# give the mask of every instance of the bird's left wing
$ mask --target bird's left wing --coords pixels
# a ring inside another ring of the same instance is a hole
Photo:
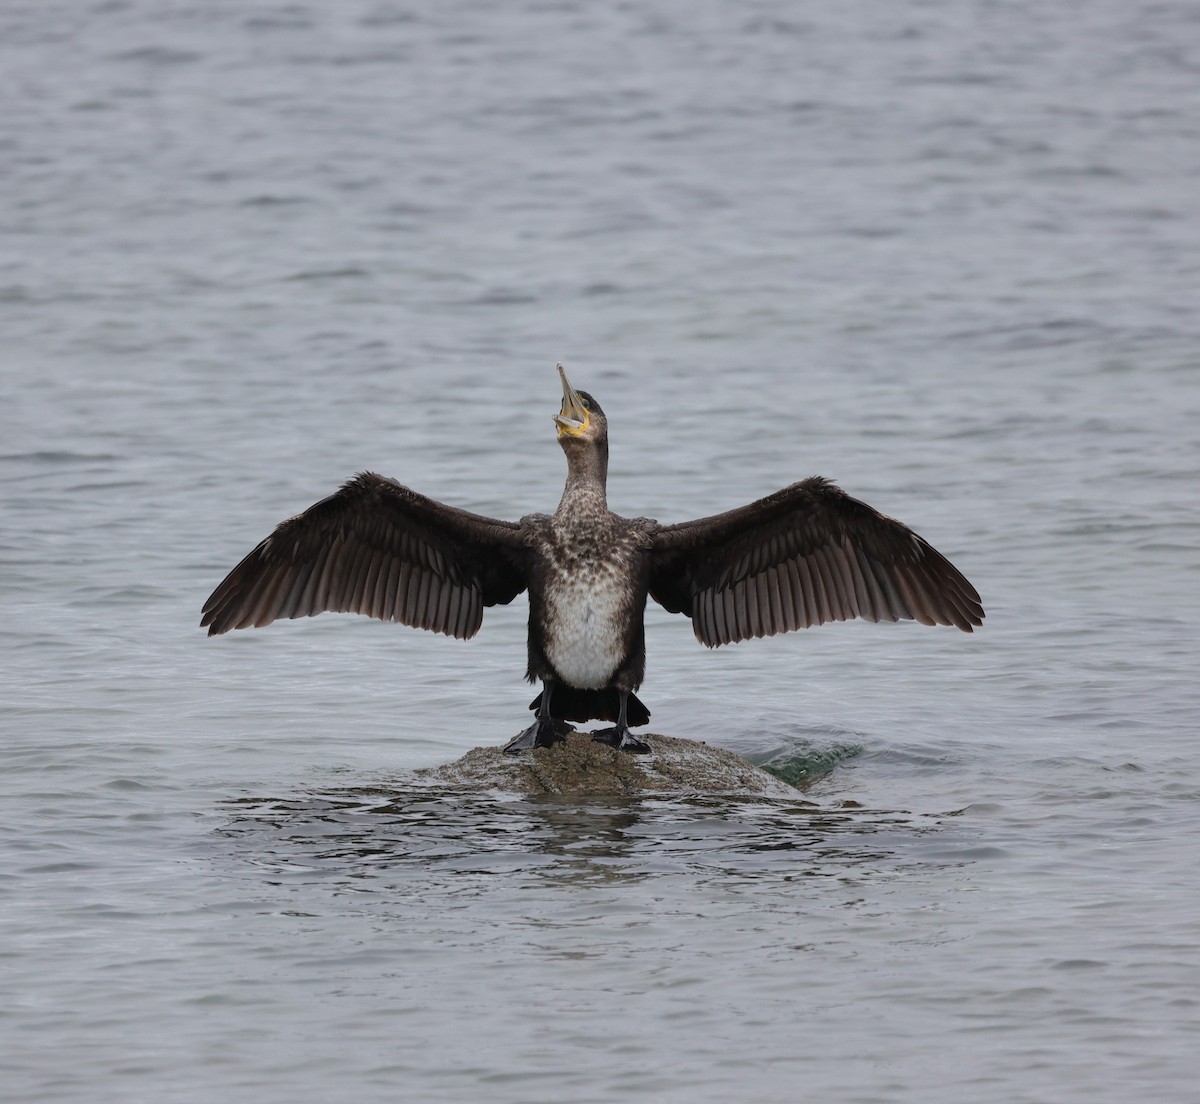
[[[708,647],[853,618],[877,621],[910,618],[925,624],[952,625],[969,632],[983,621],[984,612],[977,591],[951,563],[908,527],[847,495],[828,480],[815,476],[725,514],[657,528],[652,539],[650,594],[668,610],[691,616],[696,637]]]
[[[392,480],[372,473],[361,473],[335,493],[278,526],[235,567],[204,604],[201,626],[208,626],[209,635],[329,611],[357,613],[467,639],[479,630],[484,606],[509,602],[526,587],[523,534],[519,523],[485,517],[438,503]]]

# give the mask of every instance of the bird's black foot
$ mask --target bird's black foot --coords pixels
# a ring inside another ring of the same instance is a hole
[[[627,727],[618,726],[613,728],[603,729],[592,733],[593,740],[632,754],[647,754],[651,752],[650,745],[632,735]]]
[[[515,754],[538,747],[548,747],[565,740],[567,733],[574,731],[573,726],[555,718],[539,718],[526,730],[511,740],[504,746],[503,751],[508,754]]]

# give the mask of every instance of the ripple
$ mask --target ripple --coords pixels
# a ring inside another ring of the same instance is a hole
[[[286,282],[299,282],[366,279],[372,274],[359,266],[345,266],[322,269],[305,270],[291,274],[282,278]]]
[[[169,67],[194,64],[203,60],[204,55],[198,52],[165,46],[147,46],[119,52],[112,55],[112,59],[117,61],[141,63],[154,66]]]
[[[491,800],[480,797],[431,795],[427,792],[352,791],[281,798],[243,798],[230,803],[230,820],[220,833],[238,842],[239,853],[258,864],[284,871],[322,871],[335,877],[350,868],[355,879],[406,872],[419,880],[469,874],[539,871],[546,877],[646,878],[687,871],[757,876],[782,866],[790,876],[798,859],[824,867],[874,865],[899,858],[886,838],[893,832],[928,832],[936,828],[939,818],[855,807],[826,808],[803,800],[641,799],[579,805],[562,799]]]

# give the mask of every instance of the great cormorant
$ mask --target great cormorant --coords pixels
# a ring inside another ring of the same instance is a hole
[[[962,574],[919,535],[817,476],[806,479],[750,504],[710,517],[670,525],[612,514],[606,500],[608,447],[606,415],[593,397],[573,388],[559,365],[564,399],[554,421],[569,465],[565,489],[554,515],[533,514],[515,522],[484,517],[431,500],[388,478],[363,472],[332,495],[282,523],[232,570],[204,604],[201,624],[212,634],[330,611],[358,613],[466,639],[479,631],[484,607],[509,602],[525,589],[530,593],[527,679],[542,681],[535,723],[505,746],[510,753],[563,741],[572,721],[600,719],[616,722],[592,738],[633,753],[650,750],[628,730],[649,720],[649,712],[634,693],[645,676],[644,610],[648,594],[669,611],[690,616],[697,639],[709,647],[857,617],[870,621],[909,619],[971,631],[985,617],[978,593]]]

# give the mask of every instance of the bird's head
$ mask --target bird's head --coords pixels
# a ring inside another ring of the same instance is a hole
[[[607,441],[607,422],[603,410],[589,393],[575,390],[570,383],[561,364],[557,368],[562,382],[563,396],[560,412],[554,417],[558,428],[558,440],[564,449],[571,449],[578,442],[598,443]]]

